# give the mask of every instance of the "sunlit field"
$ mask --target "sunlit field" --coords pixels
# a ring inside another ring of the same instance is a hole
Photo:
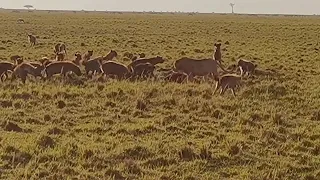
[[[120,81],[108,79],[104,82],[98,81],[98,76],[90,79],[85,76],[64,79],[58,76],[48,82],[29,76],[25,85],[18,78],[11,83],[10,77],[0,84],[0,179],[143,179],[147,180],[154,179],[168,180],[175,179],[195,180],[212,179],[320,179],[320,66],[319,45],[320,18],[316,16],[269,16],[206,14],[169,14],[82,12],[15,12],[0,10],[0,61],[10,61],[12,55],[22,55],[26,61],[36,61],[45,56],[54,58],[53,48],[56,43],[63,42],[67,45],[67,60],[73,60],[75,51],[83,53],[89,50],[94,50],[94,57],[105,55],[111,50],[117,51],[118,55],[114,60],[128,65],[132,61],[123,55],[127,53],[145,53],[147,57],[161,56],[166,59],[165,63],[157,65],[157,71],[161,68],[171,68],[175,60],[183,57],[198,58],[212,58],[214,43],[221,42],[224,68],[235,64],[240,57],[258,64],[256,73],[251,77],[244,77],[242,86],[238,90],[235,98],[229,90],[223,95],[213,94],[215,82],[191,82],[182,84],[156,79],[142,80],[133,82],[125,80]],[[38,37],[38,44],[32,48],[28,42],[27,33],[31,33]],[[18,18],[23,18],[25,23],[17,23]]]

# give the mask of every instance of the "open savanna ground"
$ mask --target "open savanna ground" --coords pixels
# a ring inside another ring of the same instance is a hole
[[[223,96],[213,93],[214,83],[195,83],[181,84],[150,80],[133,82],[110,80],[102,83],[95,78],[88,80],[85,76],[72,80],[63,80],[56,79],[44,82],[30,77],[24,86],[19,79],[13,82],[8,80],[0,84],[0,179],[159,179],[163,180],[180,179],[309,179],[320,179],[320,68],[319,45],[320,18],[315,16],[303,17],[263,16],[198,14],[194,15],[172,14],[130,14],[39,12],[30,13],[26,12],[16,13],[3,10],[0,14],[0,61],[9,61],[11,55],[22,55],[28,61],[38,60],[44,56],[53,57],[53,45],[61,40],[67,44],[68,59],[72,60],[76,51],[84,52],[94,49],[94,56],[106,55],[111,49],[116,50],[119,55],[116,60],[129,65],[129,60],[123,57],[124,52],[144,53],[149,57],[158,55],[164,57],[167,61],[158,67],[170,68],[174,61],[184,56],[195,58],[205,58],[212,57],[214,42],[222,42],[222,51],[225,67],[235,63],[240,57],[254,61],[258,66],[259,73],[249,78],[245,78],[242,86],[234,98],[229,91]],[[38,45],[30,47],[27,40],[26,31],[38,36]],[[21,25],[16,22],[18,18],[22,18],[27,22]]]

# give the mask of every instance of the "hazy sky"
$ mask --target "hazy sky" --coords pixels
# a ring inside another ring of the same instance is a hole
[[[0,7],[7,8],[20,8],[27,4],[31,4],[38,9],[60,9],[79,10],[83,9],[88,10],[108,10],[139,11],[187,11],[210,12],[230,12],[231,10],[229,3],[231,2],[236,3],[235,8],[235,12],[242,13],[267,13],[296,14],[320,14],[320,0],[0,0]]]

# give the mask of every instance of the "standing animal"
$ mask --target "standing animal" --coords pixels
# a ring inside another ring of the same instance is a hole
[[[129,70],[132,72],[136,65],[137,66],[138,64],[145,63],[149,63],[153,65],[160,64],[158,63],[163,63],[165,61],[162,57],[158,56],[151,58],[138,59],[132,62],[128,65]]]
[[[13,71],[11,81],[15,80],[17,76],[18,77],[22,80],[23,84],[25,84],[28,73],[29,74],[33,75],[35,77],[38,75],[37,72],[38,71],[40,70],[38,69],[34,66],[29,63],[25,62],[24,62],[20,64],[15,67]],[[40,73],[41,75],[41,72]]]
[[[82,73],[81,72],[80,67],[73,63],[74,62],[66,61],[55,61],[57,62],[52,62],[45,67],[46,80],[47,79],[48,79],[52,77],[52,76],[56,74],[60,74],[64,76],[69,72],[73,72],[74,73],[78,76],[81,76]]]
[[[102,63],[102,58],[100,57],[86,61],[83,61],[82,64],[85,68],[86,75],[89,75],[90,72],[92,72],[92,76],[93,75],[97,73],[102,73],[101,67]]]
[[[241,76],[234,74],[226,74],[222,76],[221,77],[216,84],[216,87],[213,94],[215,94],[218,89],[221,88],[220,95],[224,94],[224,93],[228,88],[231,89],[232,92],[234,97],[236,96],[235,92],[235,88],[238,86],[240,86],[241,80]]]
[[[63,43],[57,43],[54,47],[54,53],[56,54],[62,52],[66,54],[67,54],[66,47],[67,46]]]
[[[7,79],[8,77],[7,71],[8,72],[9,71],[13,72],[14,68],[15,68],[15,64],[8,62],[0,62],[0,75],[2,83],[4,80],[4,75]]]
[[[128,78],[131,74],[126,66],[121,63],[113,61],[108,61],[104,63],[103,63],[101,67],[103,73],[101,77],[106,76],[115,76],[119,79],[121,79]]]
[[[174,69],[175,71],[182,72],[188,74],[189,78],[193,80],[194,76],[202,76],[206,77],[209,76],[213,76],[216,81],[218,80],[219,76],[218,70],[218,66],[225,72],[230,73],[229,71],[225,70],[219,62],[215,60],[211,59],[200,59],[200,60],[184,57],[174,62]]]
[[[30,34],[27,34],[30,45],[33,46],[36,44],[37,40],[38,39],[34,36]]]
[[[64,61],[65,57],[65,54],[62,52],[60,52],[56,54],[56,61]]]
[[[215,47],[214,60],[219,61],[221,64],[222,60],[221,45],[221,43],[215,43],[214,45]]]
[[[82,59],[84,60],[82,61],[86,61],[90,60],[93,55],[93,50],[89,50],[84,54]]]
[[[76,52],[75,55],[75,60],[71,61],[77,65],[81,65],[80,64],[82,60],[82,54],[81,56],[80,52]]]
[[[257,66],[257,65],[247,60],[241,59],[239,59],[238,62],[238,64],[237,64],[240,69],[241,73],[241,75],[242,77],[244,73],[248,75],[250,74],[251,75],[254,73]]]
[[[136,77],[149,77],[149,78],[154,76],[154,74],[155,66],[152,64],[148,62],[146,63],[141,63],[135,66],[134,65],[133,72],[133,76]]]

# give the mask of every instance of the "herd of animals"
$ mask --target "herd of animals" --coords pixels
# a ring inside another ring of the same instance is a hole
[[[35,77],[39,77],[43,80],[48,80],[54,75],[60,74],[64,77],[70,73],[76,74],[78,76],[82,75],[81,67],[84,67],[85,73],[89,78],[95,75],[100,75],[100,78],[111,77],[121,80],[124,79],[134,79],[155,77],[156,65],[165,62],[164,58],[159,56],[148,58],[147,59],[143,53],[139,55],[139,58],[130,53],[125,53],[124,55],[133,61],[128,65],[112,60],[119,55],[116,51],[112,50],[105,56],[100,56],[93,58],[93,52],[91,49],[84,54],[76,51],[74,60],[66,60],[65,58],[67,54],[65,43],[57,43],[54,47],[55,59],[51,59],[44,57],[37,61],[33,62],[28,62],[24,61],[22,56],[18,55],[15,55],[10,58],[12,62],[6,61],[0,62],[0,73],[1,81],[8,79],[8,72],[11,72],[11,81],[20,78],[24,84],[29,74]],[[202,59],[195,59],[184,57],[175,61],[172,68],[168,69],[160,69],[167,72],[164,79],[168,81],[180,83],[194,80],[194,77],[201,77],[206,80],[210,78],[216,81],[216,86],[214,93],[220,88],[221,88],[220,94],[223,94],[229,87],[235,97],[235,88],[240,85],[240,82],[244,74],[251,75],[258,66],[247,60],[239,59],[237,64],[232,65],[232,71],[228,71],[222,67],[221,43],[214,43],[215,50],[212,58]],[[32,46],[36,45],[36,37],[32,35],[28,34],[28,39],[31,45]],[[218,72],[218,66],[227,74],[220,75]],[[235,74],[240,69],[240,75]]]

